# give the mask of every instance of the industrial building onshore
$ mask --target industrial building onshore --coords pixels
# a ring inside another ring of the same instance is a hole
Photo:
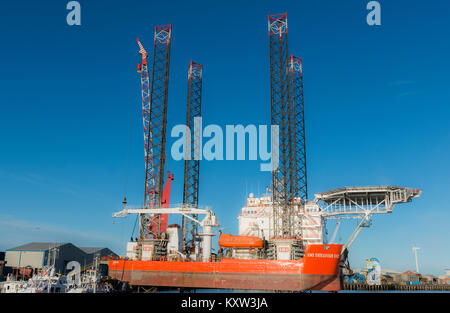
[[[72,261],[78,262],[82,267],[91,264],[96,256],[101,257],[118,257],[115,253],[108,248],[104,247],[78,247],[72,243],[50,242],[33,242],[12,248],[6,250],[2,267],[0,263],[0,278],[2,273],[5,278],[8,273],[19,275],[25,277],[30,277],[34,274],[38,273],[48,262],[50,255],[50,251],[54,251],[55,271],[58,273],[66,273],[68,263]]]

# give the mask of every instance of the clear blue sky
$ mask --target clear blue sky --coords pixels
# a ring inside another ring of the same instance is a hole
[[[81,27],[66,25],[66,1],[10,1],[0,3],[1,48],[0,53],[0,144],[0,251],[30,241],[69,241],[81,246],[107,246],[121,254],[131,234],[134,217],[112,223],[111,213],[119,207],[125,193],[131,204],[142,204],[144,172],[143,145],[139,77],[135,70],[138,60],[137,36],[152,51],[154,25],[172,23],[173,29],[169,92],[168,129],[185,121],[187,65],[191,59],[204,65],[203,119],[205,124],[270,124],[267,14],[288,12],[290,51],[304,60],[304,75],[309,189],[312,193],[348,185],[397,185],[423,189],[423,195],[411,203],[397,206],[392,215],[376,216],[372,228],[363,231],[350,251],[351,266],[362,267],[366,258],[377,257],[384,268],[402,270],[413,269],[412,242],[423,249],[418,252],[421,271],[438,274],[450,266],[450,216],[447,196],[450,191],[450,135],[448,117],[450,113],[450,62],[449,25],[450,3],[446,1],[381,1],[381,26],[367,26],[365,1],[162,1],[82,1]],[[200,202],[213,207],[226,231],[237,233],[237,216],[249,192],[257,193],[270,183],[270,173],[259,172],[259,161],[207,161],[201,163]],[[165,168],[175,172],[171,203],[182,202],[183,163],[169,159]],[[125,183],[129,133],[131,138],[128,184]],[[340,236],[343,240],[354,223],[350,223]],[[175,140],[169,137],[166,148]]]

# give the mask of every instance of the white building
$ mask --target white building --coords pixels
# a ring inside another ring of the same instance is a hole
[[[272,200],[271,196],[267,194],[259,198],[255,198],[251,192],[246,204],[242,209],[238,217],[239,225],[239,235],[263,237],[267,240],[274,236],[273,230],[274,218]],[[313,202],[309,202],[304,206],[300,205],[296,207],[296,213],[294,221],[299,225],[299,231],[305,244],[323,244],[323,225],[321,211],[318,205]]]

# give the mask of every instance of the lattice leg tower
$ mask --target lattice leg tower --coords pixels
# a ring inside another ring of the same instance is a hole
[[[293,116],[292,122],[293,152],[293,176],[294,180],[293,191],[294,197],[301,198],[303,203],[307,201],[308,197],[307,180],[306,153],[305,128],[304,108],[303,91],[303,84],[302,61],[301,59],[291,55],[289,65],[290,84],[291,108]]]
[[[144,130],[146,165],[144,204],[144,208],[156,208],[161,206],[161,202],[163,187],[164,168],[165,158],[165,149],[167,114],[168,89],[170,54],[171,36],[171,25],[155,26],[153,63],[152,78],[151,82],[149,81],[147,65],[145,60],[145,71],[143,65],[141,79],[143,98]],[[160,220],[159,216],[148,216],[144,214],[140,216],[139,239],[159,238],[161,234],[160,227]],[[141,49],[140,53],[142,54],[143,46],[139,43]]]
[[[201,137],[201,125],[194,127],[196,118],[201,117],[202,80],[202,65],[191,61],[188,71],[188,83],[187,102],[186,125],[190,131],[187,137],[185,161],[184,176],[184,183],[183,202],[185,206],[198,208],[199,180],[199,162],[202,152],[200,143]],[[185,250],[192,251],[195,247],[195,242],[198,232],[198,225],[193,221],[183,216],[183,237],[185,245]],[[197,219],[196,214],[191,217]]]
[[[292,199],[292,165],[289,159],[292,159],[291,150],[292,140],[291,142],[289,132],[292,126],[290,107],[288,64],[288,40],[287,15],[285,13],[278,15],[269,15],[269,24],[270,72],[271,108],[271,125],[279,125],[279,147],[272,147],[272,153],[278,153],[279,157],[279,164],[278,168],[272,171],[273,202],[274,208],[274,236],[292,236],[294,224],[293,217],[294,212],[290,202]]]

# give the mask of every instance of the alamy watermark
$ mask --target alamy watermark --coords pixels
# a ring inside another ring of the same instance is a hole
[[[66,9],[71,11],[67,14],[66,21],[69,26],[80,25],[81,25],[81,6],[79,2],[77,1],[69,1],[66,6]]]
[[[171,151],[171,155],[174,160],[206,160],[210,161],[215,160],[245,160],[247,151],[249,160],[261,160],[265,162],[260,164],[260,171],[272,171],[277,169],[279,164],[279,125],[271,125],[269,130],[267,125],[248,125],[244,127],[243,125],[226,125],[225,130],[225,141],[224,138],[224,133],[221,127],[215,124],[207,125],[204,129],[202,126],[202,117],[194,117],[194,136],[192,136],[192,131],[187,125],[177,125],[172,128],[171,135],[172,138],[179,138],[172,144]],[[268,147],[268,131],[270,131],[270,147]],[[192,137],[194,137],[194,151],[191,151],[192,143]],[[246,139],[248,136],[248,149],[246,149]],[[203,143],[204,139],[208,139]]]
[[[371,26],[377,25],[381,25],[381,7],[379,2],[377,1],[371,1],[367,3],[366,9],[370,11],[367,16],[366,20],[368,25]]]
[[[70,271],[68,276],[67,275],[67,280],[69,284],[80,285],[81,283],[81,266],[79,262],[75,261],[70,261],[66,266],[66,270]],[[72,274],[70,274],[70,273],[74,273]]]
[[[173,144],[171,148],[171,155],[174,160],[206,160],[210,161],[215,160],[235,160],[235,145],[236,147],[236,160],[245,160],[246,154],[246,135],[248,135],[248,160],[258,160],[258,158],[266,163],[261,162],[260,167],[260,171],[273,171],[277,170],[279,163],[279,129],[278,125],[271,125],[270,128],[271,137],[270,142],[270,152],[267,142],[267,134],[269,130],[267,125],[248,125],[245,127],[242,125],[226,125],[225,134],[225,146],[224,143],[224,133],[222,129],[219,125],[212,124],[207,126],[203,129],[201,116],[194,119],[194,132],[195,136],[191,136],[191,129],[185,125],[176,125],[172,130],[171,137],[179,137]],[[77,1],[69,1],[65,7],[69,11],[66,18],[68,26],[81,25],[81,4]],[[379,1],[371,1],[367,3],[366,9],[371,11],[367,14],[366,20],[368,25],[381,25],[381,7]],[[194,137],[194,150],[192,156],[191,145],[191,138]],[[203,144],[204,138],[209,139]]]

